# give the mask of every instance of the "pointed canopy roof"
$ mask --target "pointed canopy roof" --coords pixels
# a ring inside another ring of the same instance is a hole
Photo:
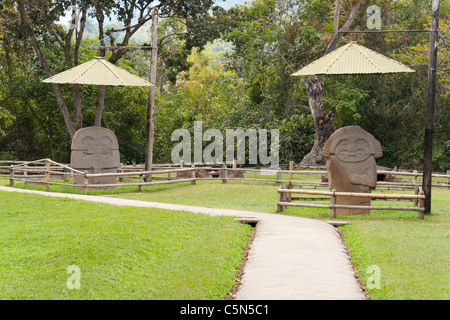
[[[100,85],[123,86],[147,86],[145,87],[153,86],[150,82],[130,73],[127,71],[101,58],[96,58],[87,62],[65,71],[43,80],[43,82],[48,83],[71,84],[85,84]]]
[[[322,75],[355,74],[381,74],[392,73],[415,72],[414,70],[392,59],[386,57],[376,52],[354,42],[352,42],[339,48],[311,63],[307,65],[292,75],[297,76]]]

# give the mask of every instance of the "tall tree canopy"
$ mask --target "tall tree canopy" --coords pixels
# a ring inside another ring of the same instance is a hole
[[[149,52],[118,50],[111,52],[100,52],[87,49],[91,45],[130,45],[136,35],[148,26],[138,22],[152,18],[146,14],[155,5],[160,5],[159,10],[163,15],[159,25],[159,53],[156,101],[154,162],[169,162],[172,145],[170,133],[179,128],[192,128],[193,120],[203,121],[204,128],[259,128],[280,130],[280,162],[302,161],[313,149],[321,125],[332,120],[333,130],[348,125],[358,125],[370,132],[382,143],[383,155],[379,162],[383,166],[416,169],[421,167],[425,113],[429,34],[423,33],[349,34],[335,38],[335,21],[341,30],[354,12],[349,30],[366,30],[368,17],[366,10],[372,1],[328,0],[257,0],[225,10],[214,8],[211,1],[77,1],[80,20],[77,28],[72,31],[58,22],[73,1],[19,1],[1,0],[0,14],[0,158],[31,160],[46,157],[65,162],[70,158],[70,137],[55,90],[59,90],[74,129],[94,124],[100,89],[95,86],[82,86],[79,93],[75,87],[62,85],[55,88],[40,81],[48,76],[21,17],[18,4],[22,4],[38,45],[52,72],[56,73],[100,55],[145,78],[148,74]],[[412,67],[416,73],[373,76],[329,76],[301,79],[289,75],[323,55],[333,42],[337,48],[352,40]],[[149,95],[145,88],[129,88],[111,87],[104,98],[102,124],[115,132],[119,140],[123,163],[143,162],[145,143],[145,109]],[[435,115],[434,170],[445,171],[450,167],[450,149],[449,40],[450,10],[449,0],[441,0],[437,95]],[[430,22],[430,0],[408,0],[400,1],[378,0],[383,29],[428,29]],[[308,92],[308,80],[324,93],[312,104]],[[322,118],[313,115],[311,105],[322,105]],[[221,42],[209,43],[204,51],[195,49],[218,37],[222,38]],[[124,23],[110,25],[110,16]],[[81,110],[76,101],[81,96]],[[133,4],[133,17],[129,14]]]
[[[129,45],[133,35],[151,19],[152,10],[155,6],[163,17],[172,17],[183,21],[186,30],[181,34],[186,40],[186,46],[190,48],[204,45],[214,32],[211,28],[201,33],[202,27],[209,23],[210,16],[208,11],[213,4],[213,0],[175,1],[86,1],[82,0],[74,1],[52,1],[46,0],[24,1],[12,1],[6,0],[2,2],[1,16],[8,28],[8,32],[17,38],[28,39],[37,56],[46,75],[51,76],[60,71],[77,66],[80,62],[80,49],[88,16],[95,18],[98,24],[98,40],[101,45],[109,44],[124,48]],[[73,85],[73,111],[71,111],[61,89],[58,84],[52,84],[52,88],[69,134],[72,137],[76,130],[82,127],[83,120],[82,89],[80,85]],[[45,46],[50,42],[58,44],[65,63],[61,65],[61,59],[49,56],[45,51]],[[104,102],[106,88],[102,86],[99,91],[95,104],[98,110],[95,124],[100,125],[100,117]],[[117,30],[113,28],[105,30],[105,20],[114,16],[124,24],[124,28]],[[59,22],[66,14],[69,8],[73,8],[73,19],[69,28],[64,28]],[[114,50],[109,58],[109,62],[116,63],[128,51],[124,49]],[[119,44],[116,40],[115,34],[120,31],[125,32]],[[100,50],[100,55],[105,56],[105,50]]]

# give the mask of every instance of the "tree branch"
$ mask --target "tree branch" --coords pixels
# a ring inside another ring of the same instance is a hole
[[[177,36],[187,35],[189,33],[187,32],[181,32],[179,33],[173,33],[165,36],[160,39],[158,43],[158,47],[161,47],[167,43],[169,41],[165,42],[162,42],[165,40],[170,37]]]
[[[357,12],[362,2],[362,0],[358,0],[358,2],[354,3],[352,6],[349,16],[347,20],[339,31],[348,31],[348,30],[354,21]],[[327,54],[334,50],[338,42],[342,36],[342,33],[336,32],[334,32],[333,36],[330,41],[324,54],[326,55]],[[336,13],[337,15],[340,9],[341,8],[338,9],[336,6],[335,17],[336,19]],[[338,4],[340,4],[340,1],[338,1]]]

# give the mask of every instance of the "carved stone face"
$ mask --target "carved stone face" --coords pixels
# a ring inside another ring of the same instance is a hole
[[[339,192],[355,192],[366,193],[371,191],[376,185],[377,172],[375,159],[382,156],[381,144],[369,133],[358,126],[342,127],[335,132],[330,137],[324,146],[322,153],[327,159],[326,163],[328,174],[330,189],[334,189]],[[337,204],[347,205],[370,206],[370,198],[345,197],[341,196],[336,199]],[[350,215],[370,214],[370,210],[366,209],[354,209],[337,208],[337,214]]]
[[[107,168],[117,168],[120,164],[120,158],[118,145],[116,137],[112,131],[108,129],[100,127],[89,127],[78,130],[74,137],[72,143],[72,149],[71,166],[77,169],[97,169],[101,170]]]
[[[337,158],[343,162],[350,163],[362,162],[367,159],[370,155],[370,145],[366,140],[358,138],[345,138],[340,140],[337,144],[335,148],[335,154]]]

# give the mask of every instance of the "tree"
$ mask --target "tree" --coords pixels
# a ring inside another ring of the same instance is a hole
[[[331,112],[326,113],[323,107],[322,97],[324,90],[324,83],[323,76],[313,76],[308,79],[301,79],[301,82],[306,86],[311,111],[313,118],[316,132],[314,144],[310,152],[302,159],[301,163],[307,165],[324,164],[325,160],[321,153],[324,145],[328,139],[334,132],[333,125],[333,117]],[[324,53],[325,55],[333,51],[343,34],[339,32],[348,31],[355,20],[358,11],[363,0],[353,1],[337,0],[335,5],[334,14],[334,30],[333,35],[330,40]],[[341,7],[348,2],[350,7],[347,14],[344,19],[345,22],[339,30],[339,23],[341,12]]]
[[[145,1],[141,0],[127,1],[87,0],[54,2],[46,0],[22,1],[13,1],[5,0],[3,4],[2,16],[8,20],[20,18],[20,24],[16,24],[15,32],[29,39],[43,69],[48,77],[52,76],[55,72],[53,61],[49,61],[44,52],[44,42],[51,39],[59,44],[64,54],[66,68],[72,68],[80,63],[79,51],[84,32],[87,17],[90,15],[96,18],[99,26],[99,32],[98,39],[101,45],[105,45],[108,37],[111,45],[120,48],[113,51],[109,58],[109,62],[116,63],[128,51],[125,47],[129,45],[133,35],[152,18],[152,12],[154,8],[158,9],[162,16],[175,17],[186,21],[187,31],[185,35],[187,43],[191,47],[200,43],[204,39],[205,33],[193,35],[192,31],[203,25],[209,16],[208,11],[213,4],[212,0],[178,1]],[[82,89],[80,85],[73,85],[74,108],[72,116],[58,84],[51,84],[69,134],[72,138],[77,129],[82,128]],[[96,107],[95,125],[101,125],[101,118],[105,97],[106,87],[101,86],[95,103]],[[65,29],[57,23],[71,5],[75,5],[80,11],[73,11],[74,17],[69,28]],[[104,30],[106,17],[116,14],[118,19],[124,23],[125,27],[118,30],[114,29]],[[125,33],[120,43],[116,43],[114,35],[117,31]],[[106,56],[105,50],[100,50],[100,56]]]
[[[344,1],[335,7],[334,14],[338,23],[341,19],[343,26],[333,34],[333,23],[331,23],[331,38],[328,26],[330,25],[330,12],[333,8],[332,1],[285,1],[261,0],[252,2],[249,7],[238,7],[234,9],[230,9],[224,16],[230,27],[226,29],[224,37],[235,45],[233,56],[234,67],[242,73],[248,84],[250,97],[256,108],[260,110],[261,124],[267,124],[276,119],[297,117],[299,112],[306,115],[308,109],[311,114],[316,131],[314,143],[310,153],[302,159],[309,159],[316,165],[316,159],[328,137],[333,133],[332,113],[326,113],[323,105],[322,98],[324,87],[323,77],[311,77],[300,82],[295,78],[289,76],[302,65],[318,58],[322,55],[332,51],[342,35],[337,32],[347,30],[355,19],[361,1],[355,2]],[[309,128],[304,128],[303,132],[296,137],[299,144],[309,140],[299,135],[309,133]],[[345,5],[345,10],[338,11],[337,8]],[[305,103],[310,106],[305,108]],[[309,98],[305,101],[304,96]]]

